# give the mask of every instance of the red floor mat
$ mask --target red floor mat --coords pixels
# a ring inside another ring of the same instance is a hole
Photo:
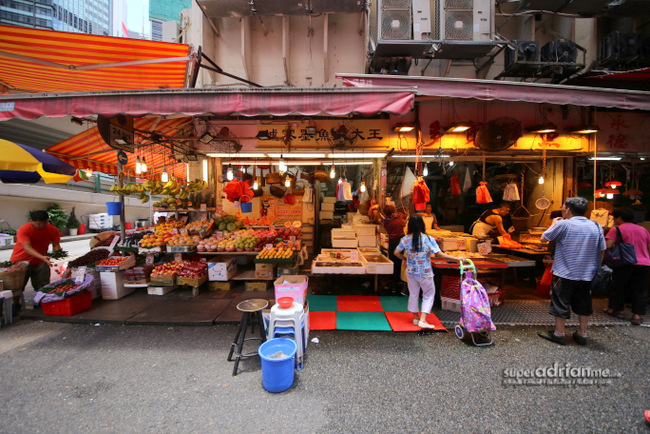
[[[379,296],[364,296],[346,295],[346,296],[337,296],[337,311],[375,312],[383,312],[384,310]]]
[[[336,312],[332,311],[313,311],[309,313],[310,330],[336,330],[337,326],[336,317]]]
[[[409,312],[386,312],[385,314],[393,331],[397,332],[414,331],[424,330],[418,326],[413,324],[413,314]],[[436,326],[435,331],[443,331],[447,332],[447,330],[440,322],[434,314],[430,314],[427,318],[428,323]]]

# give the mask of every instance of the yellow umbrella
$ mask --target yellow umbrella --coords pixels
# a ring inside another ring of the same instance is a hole
[[[35,148],[0,139],[0,180],[5,183],[37,183],[41,178],[47,183],[65,183],[71,180],[76,172],[76,168],[55,157]]]

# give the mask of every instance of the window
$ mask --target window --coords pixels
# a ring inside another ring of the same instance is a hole
[[[87,33],[93,34],[92,23],[89,23],[89,32]]]
[[[78,27],[78,18],[75,14],[73,17],[73,27],[77,29]]]

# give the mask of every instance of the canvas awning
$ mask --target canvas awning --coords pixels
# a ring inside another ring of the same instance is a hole
[[[417,96],[422,97],[428,96],[442,98],[463,98],[490,101],[494,100],[581,106],[590,106],[631,110],[650,110],[650,92],[643,91],[560,85],[486,80],[404,76],[396,76],[361,74],[336,74],[337,78],[342,78],[344,86],[366,89],[375,87],[396,86],[417,87]]]
[[[42,116],[57,117],[72,115],[83,117],[98,114],[110,117],[120,114],[139,116],[150,114],[166,115],[175,114],[196,115],[205,114],[220,117],[235,115],[251,116],[270,115],[278,116],[297,115],[311,116],[318,115],[345,116],[350,114],[373,115],[380,113],[404,114],[413,109],[415,90],[402,88],[355,89],[351,88],[276,88],[248,89],[231,88],[218,90],[209,89],[155,90],[73,93],[50,95],[0,95],[0,121],[16,117],[34,119]]]
[[[136,118],[133,123],[135,131],[141,131],[141,134],[135,134],[135,144],[137,151],[132,154],[128,154],[129,159],[124,171],[128,176],[135,176],[135,163],[137,157],[144,158],[148,167],[148,173],[161,173],[164,166],[169,174],[184,179],[186,178],[186,164],[178,163],[172,149],[173,139],[181,140],[187,137],[188,132],[193,132],[192,117],[182,117],[171,119],[163,119],[159,117],[149,117],[147,118]],[[114,175],[118,174],[117,150],[110,147],[102,138],[96,126],[87,130],[46,149],[46,152],[80,169],[88,169]],[[160,143],[155,143],[149,140],[147,132],[155,132]],[[144,175],[138,176],[144,178],[149,176]]]
[[[0,93],[17,92],[85,92],[92,90],[184,88],[188,62],[191,58],[189,45],[76,33],[71,33],[0,25]]]

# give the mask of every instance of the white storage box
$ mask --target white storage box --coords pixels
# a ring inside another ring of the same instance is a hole
[[[332,247],[335,248],[356,248],[358,245],[358,240],[355,238],[340,238],[332,236],[332,241],[331,239]]]
[[[332,203],[332,204],[336,203],[337,200],[336,197],[324,197],[322,201],[322,203]]]
[[[377,239],[376,235],[372,234],[374,235],[359,235],[358,238],[358,246],[361,247],[376,247],[377,245]]]
[[[447,310],[457,312],[461,312],[460,300],[445,297],[441,297],[441,307],[443,310]]]
[[[113,225],[113,216],[106,213],[100,213],[98,214],[91,214],[87,217],[89,217],[89,229],[110,229]]]
[[[372,224],[356,223],[354,225],[354,229],[357,235],[359,236],[366,235],[364,236],[371,235],[375,236],[377,229],[377,225]]]
[[[335,206],[335,204],[331,202],[323,202],[321,205],[320,209],[323,211],[332,211],[333,213]]]
[[[208,271],[208,281],[227,281],[231,279],[237,272],[237,260],[236,256],[231,258],[219,258],[213,259],[207,263]]]
[[[179,286],[176,285],[172,286],[156,286],[148,287],[146,292],[150,295],[164,295],[167,293],[172,291],[178,287]]]
[[[343,238],[353,238],[356,236],[354,230],[351,228],[341,227],[343,228],[333,228],[331,229],[331,233],[332,237]]]
[[[135,291],[135,288],[129,287],[125,289],[124,282],[124,272],[100,272],[101,292],[103,300],[117,300]]]
[[[11,246],[14,244],[13,241],[13,236],[7,235],[0,235],[0,246]]]
[[[334,212],[332,211],[320,211],[319,214],[319,219],[322,220],[332,220],[334,217]]]

